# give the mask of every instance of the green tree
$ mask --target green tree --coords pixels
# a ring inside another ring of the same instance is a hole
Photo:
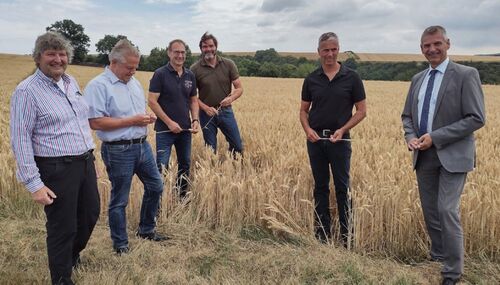
[[[195,56],[194,58],[191,51],[188,45],[186,45],[186,58],[184,66],[185,66],[189,68],[196,60]]]
[[[280,75],[280,71],[279,67],[275,64],[270,62],[264,62],[260,67],[258,72],[258,76],[265,77],[279,77]]]
[[[121,35],[114,36],[112,35],[105,35],[105,37],[97,42],[95,46],[97,51],[102,54],[109,54],[118,41],[123,39],[127,39],[127,36]],[[131,41],[132,45],[134,44]]]
[[[357,64],[356,61],[353,57],[349,57],[348,59],[343,62],[344,66],[348,67],[354,70],[358,69],[357,68]]]
[[[151,50],[149,56],[145,57],[143,65],[139,67],[141,70],[152,71],[153,71],[160,67],[164,65],[168,62],[168,58],[167,51],[165,48],[161,48],[155,47],[155,48]]]
[[[74,49],[74,53],[73,62],[80,63],[84,61],[90,45],[90,38],[84,33],[84,29],[82,25],[74,23],[73,20],[65,19],[61,21],[57,21],[49,27],[46,27],[46,31],[54,31],[58,32],[67,38],[71,43]]]
[[[254,58],[257,62],[262,63],[268,62],[269,63],[276,63],[280,61],[280,57],[278,53],[274,48],[269,48],[271,49],[264,50],[260,50],[256,51]]]
[[[316,64],[308,63],[303,63],[298,66],[296,76],[294,76],[300,78],[304,78],[307,76],[318,67]]]
[[[246,71],[244,76],[257,76],[258,72],[259,72],[260,64],[254,60],[248,59],[244,58],[246,59],[242,59],[239,63],[237,63],[239,70],[240,68],[242,72],[245,71]]]
[[[97,61],[102,64],[109,64],[109,61],[108,56],[112,49],[116,44],[119,40],[126,39],[127,39],[127,37],[123,35],[114,36],[112,35],[105,35],[105,37],[104,38],[99,40],[96,44],[96,49],[98,53],[99,51],[99,56],[97,57]],[[131,44],[133,45],[132,41]]]
[[[287,63],[279,66],[280,73],[280,77],[285,78],[295,77],[297,72],[297,67],[291,64]]]

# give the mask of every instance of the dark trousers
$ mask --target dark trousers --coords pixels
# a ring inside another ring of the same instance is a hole
[[[97,187],[96,174],[94,163],[95,159],[91,153],[86,159],[54,158],[35,158],[42,180],[46,186],[54,192],[57,197],[51,205],[47,205],[44,209],[47,217],[46,227],[47,231],[47,250],[52,283],[67,282],[71,284],[72,267],[79,258],[79,254],[85,247],[90,237],[99,216],[100,208],[100,201]]]
[[[307,148],[314,181],[315,218],[316,236],[321,239],[329,238],[331,235],[331,221],[329,201],[329,197],[330,191],[329,187],[330,177],[330,168],[333,175],[338,211],[340,226],[340,232],[342,241],[347,242],[350,217],[351,213],[351,204],[349,196],[349,174],[351,154],[352,152],[350,142],[343,141],[334,143],[324,140],[314,143],[307,141]]]

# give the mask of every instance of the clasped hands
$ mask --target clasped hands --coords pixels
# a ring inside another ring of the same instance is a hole
[[[429,149],[432,145],[432,140],[431,136],[427,133],[418,138],[414,138],[408,141],[407,145],[409,150],[411,151],[420,150],[425,150]]]

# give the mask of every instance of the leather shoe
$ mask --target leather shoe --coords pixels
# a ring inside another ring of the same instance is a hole
[[[77,256],[73,257],[72,262],[72,268],[74,269],[78,269],[81,264],[81,259],[79,253]]]
[[[137,236],[140,238],[157,242],[165,241],[171,238],[168,237],[155,232],[147,233],[139,233],[138,231]]]
[[[115,248],[115,251],[118,255],[127,254],[130,250],[128,246],[123,247]]]
[[[66,277],[64,278],[60,278],[58,282],[57,282],[53,284],[62,285],[74,285],[74,282],[70,279],[72,278]]]
[[[458,280],[457,280],[450,278],[444,278],[441,284],[444,285],[454,285],[458,283]]]
[[[443,259],[442,258],[438,258],[430,257],[429,256],[428,261],[432,262],[436,262],[441,263],[443,262]]]

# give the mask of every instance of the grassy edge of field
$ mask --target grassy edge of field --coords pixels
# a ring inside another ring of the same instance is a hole
[[[162,244],[140,240],[134,236],[136,221],[129,223],[129,236],[132,252],[122,257],[113,254],[105,216],[99,221],[88,245],[82,254],[82,266],[72,274],[77,284],[402,284],[440,284],[440,264],[423,260],[407,260],[403,263],[398,257],[369,253],[347,251],[334,242],[326,245],[316,242],[312,236],[297,235],[277,237],[268,231],[258,227],[245,227],[236,233],[221,228],[217,229],[202,223],[193,222],[189,212],[179,205],[175,215],[159,221],[158,230],[169,235],[172,239]],[[49,279],[45,241],[45,222],[41,208],[30,210],[20,208],[6,213],[3,206],[0,222],[0,265],[0,279],[2,284],[49,284]],[[480,257],[466,257],[463,284],[498,284],[500,280],[500,265]],[[28,203],[32,202],[20,197]],[[34,216],[29,218],[24,215]]]

